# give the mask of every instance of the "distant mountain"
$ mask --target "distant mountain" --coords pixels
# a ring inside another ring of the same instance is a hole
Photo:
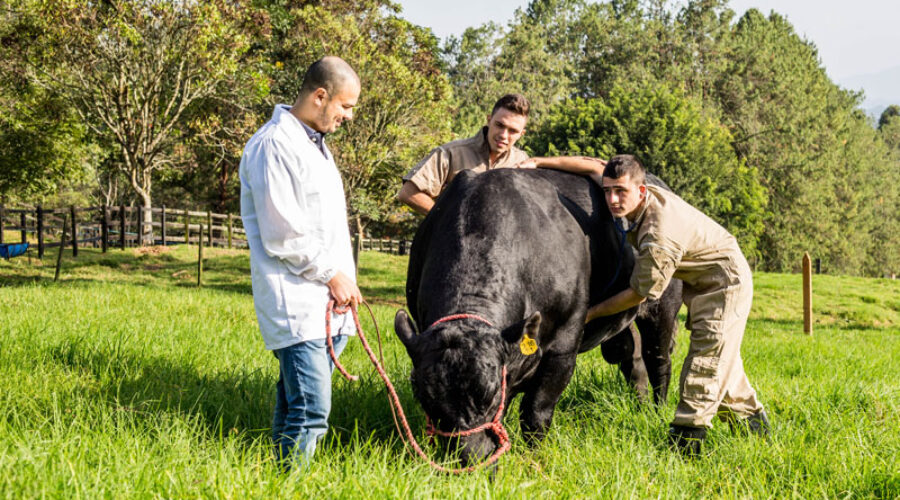
[[[865,96],[861,108],[877,119],[885,108],[892,104],[900,104],[900,65],[877,73],[852,76],[839,79],[837,83],[843,87],[853,90],[864,90]]]

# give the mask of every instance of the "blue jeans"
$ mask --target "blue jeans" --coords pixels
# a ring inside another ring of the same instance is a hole
[[[272,352],[279,361],[280,369],[272,428],[272,434],[277,459],[282,460],[286,469],[295,464],[303,466],[308,463],[314,454],[317,443],[327,432],[327,421],[331,406],[331,376],[334,365],[328,353],[326,339],[304,341]],[[340,355],[348,340],[346,334],[332,337],[336,355]]]

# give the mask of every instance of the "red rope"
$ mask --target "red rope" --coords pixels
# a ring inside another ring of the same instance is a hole
[[[349,310],[352,314],[360,340],[371,361],[387,387],[391,404],[396,411],[402,427],[401,438],[405,435],[405,440],[418,455],[436,470],[447,473],[456,474],[472,472],[494,463],[511,447],[508,434],[502,424],[502,418],[505,402],[507,383],[507,370],[505,364],[502,369],[501,396],[500,405],[494,419],[490,422],[472,429],[450,433],[434,429],[428,419],[428,431],[429,435],[435,434],[448,437],[465,436],[488,430],[493,431],[497,437],[499,446],[486,461],[464,468],[448,468],[440,465],[430,459],[421,448],[415,439],[404,412],[398,396],[388,376],[369,345],[360,324],[357,308],[349,306],[335,307],[335,301],[330,299],[326,311],[326,338],[332,360],[342,375],[352,381],[359,378],[349,374],[339,362],[334,352],[331,336],[331,317],[333,313],[344,314]],[[453,319],[474,318],[490,324],[487,320],[475,315],[460,314],[446,317],[439,320],[432,325]],[[374,315],[369,307],[369,312],[374,323]]]

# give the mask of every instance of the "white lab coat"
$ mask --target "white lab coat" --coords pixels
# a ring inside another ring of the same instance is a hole
[[[268,350],[280,349],[303,341],[324,338],[326,306],[331,294],[326,284],[339,270],[354,280],[355,272],[342,181],[330,151],[325,158],[286,105],[277,105],[271,118],[249,141],[244,149],[240,165],[241,195],[241,214],[249,245],[253,296],[260,330]],[[333,316],[331,334],[353,334],[355,330],[350,314]]]

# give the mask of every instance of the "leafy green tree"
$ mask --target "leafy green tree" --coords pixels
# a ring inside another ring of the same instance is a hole
[[[0,199],[32,200],[52,193],[67,181],[85,177],[88,173],[88,161],[92,158],[94,149],[84,143],[85,131],[74,111],[63,97],[41,87],[29,76],[26,61],[22,56],[22,48],[46,27],[46,21],[30,12],[18,12],[5,1],[0,3]]]
[[[450,138],[450,106],[451,88],[441,70],[436,39],[429,31],[414,25],[396,15],[396,7],[384,1],[361,1],[322,5],[311,4],[300,6],[273,4],[267,6],[275,28],[268,55],[279,70],[274,73],[273,94],[278,101],[293,103],[302,79],[302,71],[318,58],[328,54],[340,55],[356,70],[362,80],[362,92],[352,121],[343,125],[328,142],[343,176],[350,214],[361,234],[368,222],[384,220],[401,209],[395,199],[401,176],[427,151]]]
[[[900,106],[894,104],[889,106],[884,110],[880,116],[878,124],[879,131],[882,129],[891,122],[892,122],[895,117],[900,116]]]
[[[878,276],[883,275],[895,276],[900,274],[900,107],[892,106],[887,109],[896,108],[896,114],[884,112],[879,123],[879,137],[887,150],[887,154],[877,163],[878,169],[871,174],[878,187],[872,207],[876,223],[871,234],[872,242],[867,265],[869,274]]]
[[[663,87],[631,91],[614,88],[607,99],[575,99],[561,103],[552,108],[540,126],[532,133],[528,145],[531,152],[540,155],[554,155],[565,154],[607,157],[623,153],[635,154],[650,171],[661,178],[687,201],[707,213],[731,231],[739,240],[743,249],[750,259],[756,258],[757,239],[762,231],[765,197],[754,170],[739,160],[731,147],[732,138],[727,129],[702,114],[699,106],[679,93]]]
[[[258,86],[258,77],[243,64],[251,42],[243,23],[255,14],[238,2],[191,2],[175,0],[128,0],[83,3],[64,0],[51,0],[43,2],[28,2],[21,5],[46,21],[46,30],[36,36],[27,49],[31,77],[43,87],[56,93],[71,103],[86,128],[97,137],[115,147],[115,166],[131,186],[144,208],[144,221],[151,222],[152,189],[155,173],[185,163],[190,157],[182,147],[192,110],[211,99],[230,102],[233,97],[244,97],[243,89]],[[149,232],[149,224],[141,230],[144,239]]]
[[[814,45],[800,38],[784,18],[774,12],[768,19],[752,8],[736,24],[727,46],[728,64],[718,76],[712,98],[718,105],[723,123],[732,130],[735,151],[749,164],[757,166],[769,197],[769,211],[759,247],[765,256],[763,267],[770,270],[796,270],[804,251],[823,259],[831,271],[860,273],[872,220],[865,208],[871,202],[875,188],[865,174],[873,169],[874,158],[862,154],[873,139],[873,131],[857,115],[858,95],[842,90],[829,80],[820,62]],[[851,190],[847,188],[845,173],[850,171],[862,174]]]
[[[442,50],[450,81],[455,90],[455,116],[454,131],[463,137],[473,134],[484,124],[494,102],[505,93],[518,92],[524,94],[531,103],[530,122],[535,123],[554,104],[571,95],[575,61],[574,56],[578,51],[578,37],[576,24],[584,2],[580,0],[534,0],[524,9],[518,9],[508,29],[491,22],[476,28],[468,28],[460,38],[451,37]]]

